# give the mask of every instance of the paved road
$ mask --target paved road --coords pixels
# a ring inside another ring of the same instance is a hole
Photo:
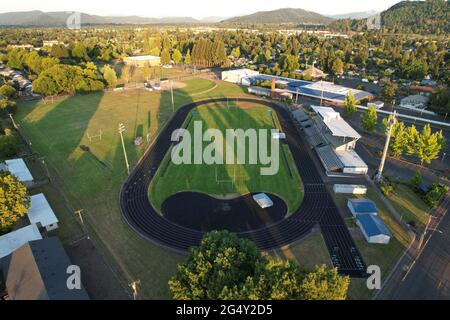
[[[443,208],[447,211],[439,226],[436,226],[438,231],[433,230],[433,225],[429,234],[429,240],[426,244],[425,248],[410,270],[407,275],[401,268],[405,265],[409,265],[409,257],[405,255],[391,279],[376,298],[381,299],[388,299],[403,300],[407,299],[418,300],[432,300],[436,299],[443,300],[450,300],[450,217],[449,213],[450,195],[443,202]],[[402,279],[406,274],[406,278]]]

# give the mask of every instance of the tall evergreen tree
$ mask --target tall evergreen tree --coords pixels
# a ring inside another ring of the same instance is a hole
[[[161,54],[161,64],[164,65],[169,65],[171,61],[170,56],[169,50],[166,48],[164,48]]]

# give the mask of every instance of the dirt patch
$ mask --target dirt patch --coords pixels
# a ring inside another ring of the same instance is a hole
[[[247,109],[252,109],[256,108],[256,105],[252,103],[244,102],[239,102],[238,105],[239,108],[242,109],[246,110]]]
[[[90,238],[85,238],[77,242],[66,246],[65,247],[66,251],[70,258],[73,264],[78,265],[81,270],[81,276],[82,282],[91,299],[94,300],[129,300],[130,298],[129,294],[121,285],[117,277],[106,263],[102,256]]]
[[[186,87],[187,86],[185,83],[177,81],[173,81],[172,84],[173,91],[174,90],[181,89]],[[162,82],[161,83],[161,90],[163,91],[170,90],[171,86],[170,81],[164,81]]]

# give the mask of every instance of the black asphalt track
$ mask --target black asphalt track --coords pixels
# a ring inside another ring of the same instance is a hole
[[[181,127],[185,119],[193,108],[204,104],[230,101],[251,102],[265,105],[272,108],[276,111],[304,185],[304,199],[300,207],[289,217],[261,228],[237,233],[240,237],[251,239],[262,250],[276,249],[290,244],[308,234],[316,224],[320,225],[333,265],[338,268],[340,273],[363,278],[366,274],[366,266],[356,247],[343,219],[327,190],[313,161],[307,150],[306,142],[299,134],[287,110],[270,101],[250,98],[218,98],[194,102],[180,107],[163,129],[152,146],[148,149],[122,187],[120,194],[120,204],[123,215],[128,224],[142,236],[150,241],[179,252],[186,252],[191,246],[198,246],[205,232],[185,227],[173,222],[159,214],[152,206],[148,198],[148,187],[160,164],[172,143],[170,138],[173,131]],[[183,204],[180,203],[179,211],[183,211]]]
[[[179,225],[196,230],[207,232],[213,230],[228,230],[234,232],[242,232],[254,230],[268,226],[283,219],[287,212],[287,205],[282,199],[272,194],[266,193],[273,202],[273,206],[269,208],[263,209],[253,200],[253,194],[249,194],[232,199],[217,199],[202,193],[192,192],[181,192],[167,198],[163,203],[161,209],[163,215],[171,221]],[[180,204],[182,204],[182,208],[180,210]]]

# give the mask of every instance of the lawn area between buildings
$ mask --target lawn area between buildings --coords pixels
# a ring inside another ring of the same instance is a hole
[[[419,227],[419,225],[425,225],[428,220],[431,208],[424,202],[420,196],[412,190],[410,186],[403,184],[396,184],[392,193],[388,197],[391,202],[395,208],[405,221],[409,224],[415,227]]]
[[[242,195],[254,192],[266,192],[275,194],[284,200],[288,207],[288,211],[292,212],[299,207],[303,197],[303,187],[291,153],[287,145],[280,144],[279,161],[279,171],[274,175],[261,175],[260,169],[271,165],[262,165],[258,158],[257,164],[248,164],[250,146],[258,142],[245,139],[246,164],[184,164],[178,165],[173,163],[171,159],[171,151],[169,150],[149,188],[149,196],[155,208],[160,209],[163,201],[173,194],[183,191],[196,191],[219,197],[226,197],[230,195]],[[208,129],[219,129],[225,138],[225,129],[264,129],[268,131],[266,136],[269,155],[274,151],[270,149],[271,129],[280,128],[280,124],[275,112],[268,107],[257,104],[246,104],[244,109],[239,103],[228,108],[226,104],[218,103],[200,106],[193,110],[193,115],[188,117],[187,129],[194,138],[194,122],[201,123],[203,132]],[[212,142],[203,142],[202,149],[203,151]],[[222,154],[226,156],[226,141],[224,141]],[[191,151],[194,156],[194,144],[192,140]],[[233,158],[236,162],[236,153]]]
[[[342,194],[336,194],[330,189],[331,194],[340,210],[346,212],[346,217],[350,220],[351,215],[350,211],[347,207],[347,200],[350,198],[368,198],[375,202],[378,210],[378,215],[393,235],[388,245],[376,244],[371,244],[367,242],[359,228],[355,224],[352,228],[350,223],[346,223],[350,228],[356,244],[367,266],[376,265],[380,267],[381,271],[382,281],[386,278],[401,256],[405,249],[409,246],[411,239],[407,231],[391,214],[386,206],[378,197],[372,187],[368,186],[367,195],[363,196],[348,195]],[[349,297],[352,299],[370,299],[375,292],[368,289],[367,288],[365,279],[352,279],[349,290]]]

